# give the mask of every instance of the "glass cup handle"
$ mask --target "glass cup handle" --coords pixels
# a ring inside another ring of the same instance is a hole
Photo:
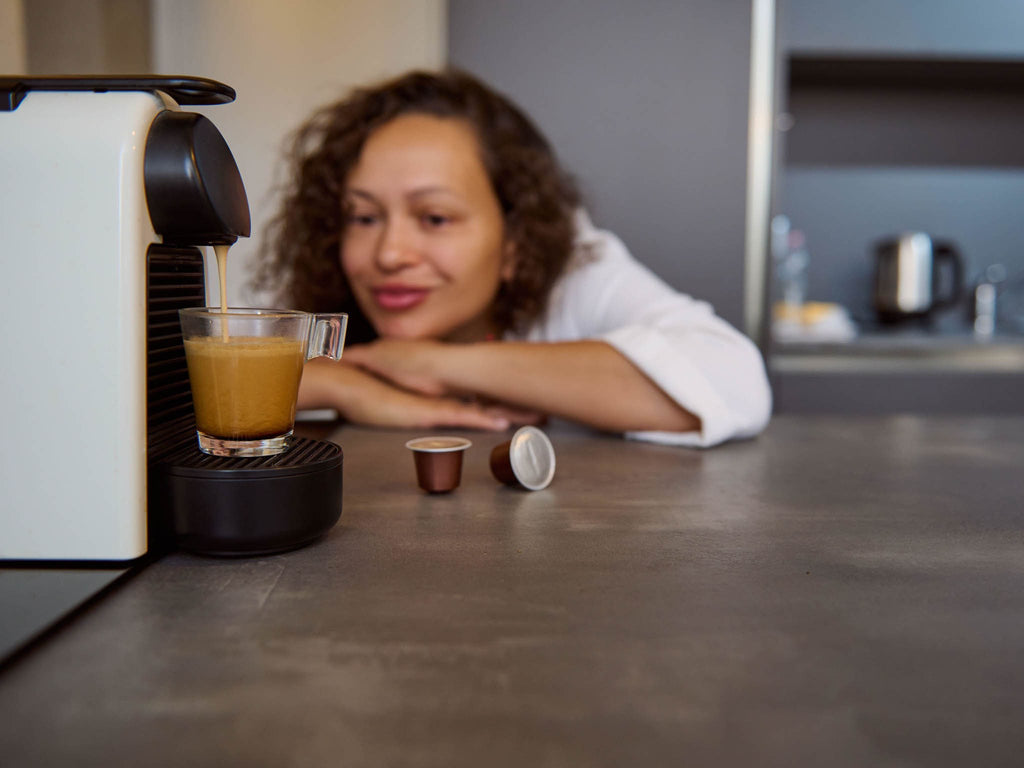
[[[313,326],[306,356],[306,360],[318,357],[327,357],[336,361],[341,359],[346,334],[348,315],[343,313],[336,314],[317,314],[313,316]]]

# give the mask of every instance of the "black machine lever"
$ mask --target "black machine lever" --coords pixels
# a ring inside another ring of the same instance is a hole
[[[249,237],[251,224],[246,192],[235,161],[224,139],[210,120],[196,113],[167,110],[158,114],[151,125],[147,139],[144,163],[145,189],[153,229],[170,245],[232,244],[240,237]]]

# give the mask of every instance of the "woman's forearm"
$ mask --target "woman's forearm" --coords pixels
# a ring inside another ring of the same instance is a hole
[[[441,353],[436,359],[438,376],[450,390],[470,393],[616,432],[653,430],[692,431],[700,428],[700,420],[675,402],[615,348],[601,340],[554,343],[506,342],[441,345]]]
[[[343,419],[364,425],[425,428],[439,426],[463,427],[473,429],[504,430],[512,423],[534,423],[540,419],[538,414],[449,397],[431,396],[402,389],[367,372],[346,364],[325,360],[313,360],[306,363],[299,391],[298,404],[299,409],[318,408],[334,408]]]

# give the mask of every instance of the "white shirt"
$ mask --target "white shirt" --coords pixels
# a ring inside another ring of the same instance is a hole
[[[755,344],[715,314],[711,306],[676,291],[635,259],[613,233],[597,229],[582,211],[576,217],[576,246],[566,271],[553,288],[546,312],[519,339],[544,343],[598,338],[612,345],[680,405],[701,419],[701,430],[689,432],[649,431],[626,433],[626,437],[668,444],[708,447],[730,439],[754,436],[766,427],[771,411],[771,393],[761,355]]]

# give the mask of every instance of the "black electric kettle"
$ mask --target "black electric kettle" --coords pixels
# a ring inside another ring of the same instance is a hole
[[[877,242],[874,251],[875,265],[873,299],[874,309],[879,320],[886,324],[915,319],[928,319],[932,313],[953,307],[960,299],[963,293],[964,268],[962,256],[952,243],[935,240],[923,232],[909,232]]]

